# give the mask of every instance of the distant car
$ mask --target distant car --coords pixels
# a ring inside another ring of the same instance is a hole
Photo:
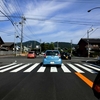
[[[60,67],[61,67],[62,61],[60,53],[58,50],[46,50],[45,55],[44,53],[43,66],[50,65],[56,65]]]
[[[36,55],[39,55],[41,53],[37,52],[36,51]]]
[[[66,52],[62,52],[61,54],[61,58],[64,59],[70,59],[71,61],[71,54]]]
[[[41,51],[41,55],[44,55],[46,53],[42,52]]]
[[[28,51],[27,58],[36,58],[36,54],[35,51],[30,51],[29,53]]]

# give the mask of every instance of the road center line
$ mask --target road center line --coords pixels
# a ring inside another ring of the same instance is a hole
[[[79,73],[76,72],[75,74],[80,78],[88,85],[92,88],[93,84],[93,82],[83,75]]]

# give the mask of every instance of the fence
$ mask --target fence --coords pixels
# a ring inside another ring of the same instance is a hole
[[[9,55],[20,54],[20,52],[18,50],[17,52],[13,51],[0,51],[0,56],[3,55]]]

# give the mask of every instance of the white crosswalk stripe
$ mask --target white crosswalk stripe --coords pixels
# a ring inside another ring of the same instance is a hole
[[[86,64],[82,64],[84,65],[95,70],[100,71],[100,69]]]
[[[77,72],[82,73],[83,73],[85,72],[81,70],[73,65],[69,63],[66,63]]]
[[[86,67],[79,64],[74,64],[76,65],[81,68],[82,68],[87,71],[91,73],[97,73],[97,72],[93,70]]]
[[[47,67],[41,66],[39,70],[36,72],[44,72],[46,68]]]
[[[4,72],[10,70],[19,66],[23,64],[24,63],[20,63],[20,64],[15,65],[11,67],[9,67],[5,69],[0,70],[0,72]]]
[[[30,65],[29,63],[27,64],[22,66],[18,68],[11,71],[9,72],[17,72],[25,68]]]
[[[61,68],[59,67],[59,69],[58,68],[58,67],[54,66],[48,67],[39,65],[41,64],[39,63],[34,63],[36,64],[28,63],[26,64],[22,63],[16,64],[18,63],[13,63],[3,66],[0,67],[0,73],[6,72],[9,71],[11,73],[15,73],[21,71],[24,73],[28,72],[26,73],[28,73],[32,71],[36,68],[37,68],[36,71],[37,73],[42,72],[42,73],[46,71],[48,71],[52,73],[55,72],[55,73],[60,72],[58,70],[61,70],[65,73],[71,73],[73,69],[73,72],[84,73],[88,72],[91,73],[98,73],[96,72],[100,71],[100,66],[89,64],[85,63],[81,64],[77,63],[69,63],[63,64],[62,62]],[[49,70],[46,70],[47,69]]]
[[[100,66],[94,64],[90,64],[90,65],[95,67],[100,68]]]
[[[58,72],[56,67],[51,67],[50,72]]]
[[[62,69],[65,73],[69,72],[67,73],[71,73],[71,72],[63,63],[61,67]]]
[[[40,64],[38,63],[36,63],[30,67],[23,72],[30,72],[34,69]]]
[[[11,64],[0,67],[0,69],[1,69],[11,66],[17,64],[15,63],[11,63]]]

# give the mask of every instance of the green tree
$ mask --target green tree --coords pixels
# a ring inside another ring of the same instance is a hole
[[[54,45],[51,41],[51,43],[42,43],[41,45],[42,51],[50,50],[54,50]]]
[[[54,50],[54,44],[51,42],[49,45],[49,49],[52,50]]]

